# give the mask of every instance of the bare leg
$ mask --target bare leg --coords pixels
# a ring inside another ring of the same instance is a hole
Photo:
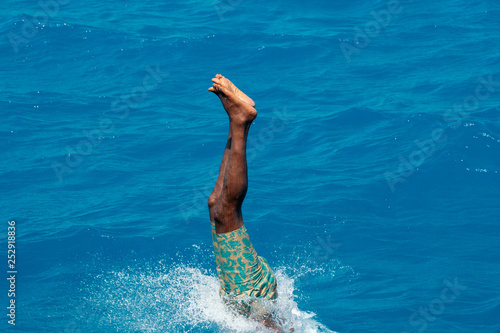
[[[213,211],[219,199],[222,189],[225,174],[229,158],[229,154],[231,149],[232,134],[231,121],[229,127],[229,132],[227,141],[221,164],[217,181],[208,201],[210,215],[210,219],[213,223]],[[255,107],[254,101],[245,94],[238,89],[230,80],[219,74],[218,73],[212,81],[227,87],[239,98],[251,106]]]
[[[231,123],[229,126],[229,132],[228,137],[222,159],[217,180],[213,190],[209,197],[208,202],[210,218],[210,222],[214,222],[214,209],[216,205],[219,200],[225,175],[229,158],[232,142],[232,134]]]
[[[212,210],[211,218],[213,218],[216,224],[216,233],[223,233],[230,232],[239,228],[243,225],[243,221],[241,207],[247,191],[248,185],[246,153],[246,146],[247,138],[251,123],[257,117],[257,111],[248,102],[243,99],[242,94],[230,81],[222,77],[217,76],[212,80],[214,84],[209,90],[215,93],[220,99],[229,117],[230,123],[230,132],[229,137],[231,142],[230,149],[226,148],[225,155],[228,153],[226,166],[220,194],[216,203]],[[223,156],[218,182],[220,180],[223,167],[225,161]],[[217,199],[216,194],[209,202],[209,206]],[[217,193],[217,182],[213,192]]]

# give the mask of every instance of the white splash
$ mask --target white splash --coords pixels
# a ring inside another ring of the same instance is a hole
[[[92,307],[99,318],[93,318],[94,328],[100,328],[103,332],[112,327],[114,331],[137,332],[230,332],[238,333],[255,332],[268,332],[256,322],[233,314],[225,305],[219,296],[219,282],[214,272],[205,271],[190,264],[166,264],[161,261],[157,263],[138,264],[118,271],[114,270],[95,277],[88,289],[86,300]],[[278,300],[272,305],[278,317],[282,319],[283,332],[288,332],[292,326],[295,333],[308,333],[333,332],[314,319],[315,313],[300,311],[294,299],[294,280],[285,274],[285,269],[277,269],[275,273],[278,283]]]

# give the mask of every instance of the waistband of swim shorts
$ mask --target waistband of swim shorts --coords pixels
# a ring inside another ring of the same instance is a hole
[[[236,240],[240,240],[244,238],[249,238],[248,235],[247,229],[246,229],[245,225],[244,225],[239,228],[233,231],[225,233],[215,233],[215,236],[217,241]],[[213,228],[215,228],[215,224],[213,224]]]

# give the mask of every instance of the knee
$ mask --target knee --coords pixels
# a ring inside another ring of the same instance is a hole
[[[238,212],[236,208],[226,204],[223,202],[219,202],[213,209],[213,216],[215,221],[219,223],[226,224],[232,223],[236,218],[237,220]]]
[[[208,199],[208,206],[210,211],[212,211],[215,207],[217,205],[218,199],[215,195],[210,195]]]
[[[225,223],[227,220],[227,211],[224,207],[223,203],[221,203],[219,204],[214,206],[212,212],[213,212],[213,216],[215,221],[221,223]]]
[[[211,206],[209,202],[209,209],[214,219],[214,221],[221,223],[224,219],[224,213],[223,209],[220,209],[220,204],[219,206],[215,205]]]

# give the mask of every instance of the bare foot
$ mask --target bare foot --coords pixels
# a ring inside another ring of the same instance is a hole
[[[253,107],[255,107],[255,102],[249,97],[237,88],[230,80],[219,74],[218,74],[211,80],[215,83],[218,83],[226,87],[231,91],[238,97],[248,104]]]
[[[254,107],[249,104],[239,97],[236,94],[233,90],[229,80],[222,80],[216,77],[212,87],[211,86],[208,90],[215,93],[220,99],[230,119],[234,124],[239,125],[245,125],[250,123],[257,117],[257,112]]]

